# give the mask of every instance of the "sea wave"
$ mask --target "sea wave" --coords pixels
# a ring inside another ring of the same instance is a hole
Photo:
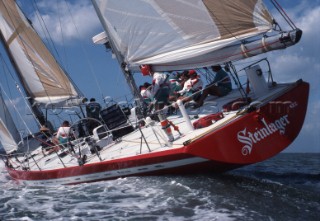
[[[268,161],[219,175],[209,174],[203,174],[184,176],[165,176],[131,177],[93,183],[86,183],[78,185],[64,186],[24,186],[10,179],[5,171],[4,164],[0,161],[0,220],[114,220],[205,220],[238,220],[317,220],[320,212],[319,174],[314,167],[314,158],[302,155],[281,155]]]

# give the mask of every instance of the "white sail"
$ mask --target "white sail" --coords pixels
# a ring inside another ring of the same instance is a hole
[[[13,152],[18,149],[18,144],[21,140],[20,135],[14,123],[10,113],[4,101],[1,92],[0,95],[0,141],[5,150],[8,154]]]
[[[161,71],[188,68],[201,67],[215,63],[220,63],[239,59],[247,56],[261,53],[264,49],[257,52],[247,51],[242,45],[244,40],[266,33],[272,29],[273,19],[261,0],[186,0],[182,1],[178,0],[93,0],[97,12],[104,27],[108,34],[108,38],[113,41],[115,53],[119,53],[130,70],[138,70],[139,65],[148,64],[152,65],[153,70],[157,70]],[[260,38],[257,47],[263,48],[263,43]],[[279,43],[276,48],[284,48],[283,44]],[[263,42],[269,47],[268,41]]]
[[[14,64],[25,91],[28,97],[38,104],[46,105],[50,104],[65,105],[66,101],[80,96],[80,92],[73,84],[67,75],[48,50],[21,11],[14,0],[2,0],[0,3],[0,28],[2,40]]]

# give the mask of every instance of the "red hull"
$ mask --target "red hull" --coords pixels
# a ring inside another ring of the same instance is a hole
[[[212,132],[208,133],[199,138],[180,148],[119,159],[80,166],[46,171],[20,171],[7,168],[10,175],[13,179],[24,181],[31,181],[31,183],[59,183],[66,184],[96,181],[120,177],[138,175],[156,175],[172,173],[177,173],[181,174],[197,172],[222,172],[250,164],[265,160],[277,154],[290,145],[300,132],[303,124],[306,112],[309,89],[309,84],[304,82],[300,82],[292,89],[264,105],[258,110],[253,111]]]
[[[241,164],[245,165],[263,161],[279,153],[292,143],[299,133],[302,127],[306,113],[308,100],[309,84],[302,81],[293,89],[265,105],[258,110],[245,115],[220,129],[213,134],[209,134],[188,145],[187,152],[197,156],[203,157],[214,161],[235,164]]]

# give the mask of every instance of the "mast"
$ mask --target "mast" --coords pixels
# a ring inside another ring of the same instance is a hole
[[[132,72],[128,69],[127,65],[124,61],[124,59],[120,52],[117,49],[113,40],[110,35],[107,24],[103,18],[103,16],[100,11],[98,6],[95,1],[92,0],[93,5],[100,20],[102,24],[109,42],[108,43],[110,46],[112,51],[115,55],[120,67],[123,74],[125,78],[134,97],[141,107],[144,102],[142,96],[141,96],[135,81],[133,77]]]

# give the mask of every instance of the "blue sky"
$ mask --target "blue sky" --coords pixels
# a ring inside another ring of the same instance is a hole
[[[18,2],[22,9],[32,21],[39,34],[43,37],[45,37],[34,12],[33,2],[36,2],[40,12],[56,48],[58,52],[57,59],[63,65],[82,92],[89,98],[94,97],[102,103],[102,98],[106,96],[123,99],[123,94],[129,94],[129,90],[119,68],[117,61],[111,58],[111,54],[106,52],[105,48],[100,45],[94,45],[91,40],[92,36],[101,32],[102,28],[91,4],[91,0],[47,0],[25,1],[19,0]],[[285,152],[320,152],[320,113],[320,58],[319,54],[320,44],[319,36],[320,32],[320,0],[297,1],[291,0],[279,0],[278,2],[284,7],[287,13],[295,23],[297,27],[301,28],[304,33],[301,42],[297,45],[286,50],[273,52],[267,54],[271,63],[275,80],[279,82],[294,81],[301,78],[311,84],[309,103],[307,115],[303,128],[299,136],[296,140]],[[151,79],[139,77],[138,82],[149,81]]]

